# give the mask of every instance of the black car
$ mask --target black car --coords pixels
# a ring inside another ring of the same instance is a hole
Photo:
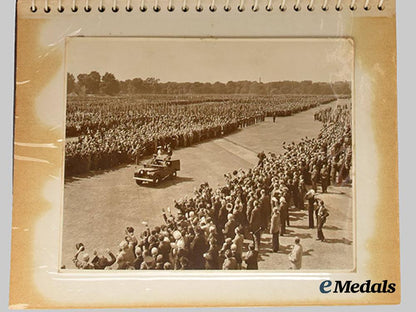
[[[162,159],[154,157],[150,163],[144,164],[144,166],[136,170],[133,177],[138,185],[140,185],[143,183],[151,183],[156,185],[162,181],[167,179],[171,177],[176,177],[177,173],[180,169],[180,160]]]

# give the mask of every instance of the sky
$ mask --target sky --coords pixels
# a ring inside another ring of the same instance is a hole
[[[158,78],[162,82],[172,81],[177,82],[222,82],[244,80],[266,82],[288,80],[298,81],[309,80],[326,82],[347,80],[352,81],[354,48],[351,41],[346,39],[220,39],[140,38],[103,38],[73,37],[66,40],[66,60],[67,72],[77,75],[81,73],[88,73],[94,70],[102,74],[108,72],[112,73],[120,80],[151,77]]]

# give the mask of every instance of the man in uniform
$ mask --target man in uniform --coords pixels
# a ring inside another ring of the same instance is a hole
[[[322,230],[327,218],[329,215],[328,211],[325,207],[324,203],[321,199],[318,204],[317,217],[317,240],[321,240],[323,243],[325,240],[325,238]]]
[[[253,234],[253,241],[256,250],[259,250],[260,244],[262,225],[262,217],[260,209],[258,204],[256,203],[253,210],[249,221],[251,230]]]
[[[315,191],[312,189],[311,189],[306,193],[305,198],[307,201],[308,199],[308,210],[309,224],[309,228],[314,228],[314,204],[316,199],[315,198]]]
[[[273,252],[278,252],[279,248],[279,236],[281,228],[281,224],[280,215],[278,208],[274,208],[273,211],[271,218],[270,231],[272,235],[272,248]]]

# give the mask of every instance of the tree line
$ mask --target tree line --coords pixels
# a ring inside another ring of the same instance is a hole
[[[226,83],[220,82],[211,83],[209,82],[161,82],[156,78],[138,78],[123,80],[119,80],[111,73],[106,73],[102,76],[97,71],[93,71],[88,74],[84,73],[80,74],[75,77],[72,73],[67,73],[67,94],[74,94],[82,95],[95,94],[110,95],[127,94],[174,94],[178,95],[183,94],[256,94],[263,95],[286,94],[315,94],[320,95],[324,94],[351,95],[351,84],[349,81],[325,82],[314,82],[309,80],[301,81],[280,81],[264,83],[260,81],[230,81]]]

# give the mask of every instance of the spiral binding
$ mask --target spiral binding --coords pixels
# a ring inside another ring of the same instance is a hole
[[[330,9],[329,2],[335,2],[335,11],[341,11],[345,7],[352,11],[356,11],[358,8],[356,0],[296,0],[293,9],[287,6],[289,0],[267,0],[267,4],[264,9],[269,12],[274,9],[273,2],[277,3],[279,11],[284,12],[290,9],[297,11],[301,11],[302,4],[306,4],[306,9],[311,12],[320,6],[320,10],[327,11]],[[147,3],[155,13],[162,10],[159,0],[141,0],[138,10],[142,12],[146,12],[148,8]],[[78,4],[82,7],[85,12],[90,12],[94,9],[90,4],[90,0],[72,0],[72,4],[69,9],[73,12],[78,12]],[[187,12],[191,9],[188,5],[188,0],[168,0],[166,10],[172,13],[175,9],[174,2],[180,3],[180,8],[183,12]],[[113,0],[111,8],[112,12],[117,13],[120,9],[119,4],[124,3],[126,11],[130,12],[134,10],[131,0]],[[246,10],[245,4],[248,2],[252,3],[251,10],[254,12],[260,11],[259,0],[240,0],[237,9],[240,13]],[[208,11],[215,12],[220,1],[224,3],[223,10],[229,12],[232,8],[229,0],[211,0]],[[31,0],[30,10],[34,13],[38,11],[38,6],[42,0]],[[43,0],[43,12],[49,13],[53,10],[50,5],[50,0]],[[194,0],[196,3],[195,9],[198,13],[203,11],[202,0]],[[105,12],[104,0],[100,0],[96,9],[100,12]],[[56,9],[59,13],[63,13],[65,9],[62,3],[62,0],[58,0],[57,8]],[[385,9],[384,0],[378,0],[376,8],[380,11]],[[370,0],[366,0],[362,8],[367,11],[371,10]]]

